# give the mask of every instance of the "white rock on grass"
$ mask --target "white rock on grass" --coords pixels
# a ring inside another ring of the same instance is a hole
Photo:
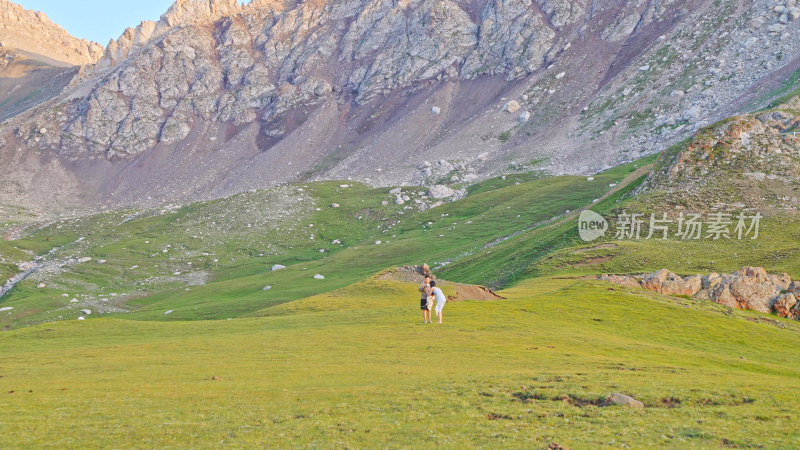
[[[70,303],[77,303],[80,301],[76,298],[72,298],[70,301]]]
[[[379,245],[383,243],[382,242],[381,240],[377,240],[375,243],[375,245]]]
[[[590,177],[592,176],[588,177],[587,176],[587,181],[594,181],[594,177]]]
[[[93,312],[89,309],[81,309],[80,312],[86,315],[91,315],[92,313]]]
[[[271,289],[273,287],[269,285],[265,286],[264,286],[262,290],[266,291]]]
[[[272,266],[271,270],[274,271],[281,270],[286,268],[286,266],[280,264],[276,264]]]
[[[341,244],[341,241],[337,239],[336,239],[331,242],[332,245],[336,245]]]
[[[390,194],[395,195],[401,194],[402,190],[400,187],[396,187],[398,188],[394,188],[389,191]]]
[[[315,274],[314,276],[314,280],[315,279],[321,280],[326,278],[323,275],[319,274]]]
[[[85,318],[81,316],[80,318],[79,316],[77,320],[85,320]]]
[[[339,208],[340,206],[340,204],[336,203],[332,203],[331,206],[331,208]]]
[[[44,283],[39,283],[37,286],[38,289],[41,289],[46,287],[46,284]]]
[[[90,257],[82,257],[77,260],[78,263],[85,263],[90,261],[93,259]]]
[[[14,307],[2,307],[1,309],[0,307],[0,312],[10,311],[14,309]]]
[[[168,310],[164,312],[164,315],[168,315],[174,312],[173,310]]]

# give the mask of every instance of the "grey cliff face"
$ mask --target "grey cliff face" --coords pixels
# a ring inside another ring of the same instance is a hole
[[[87,96],[71,103],[63,122],[54,125],[63,132],[62,146],[112,157],[142,153],[159,143],[174,144],[187,137],[195,120],[230,123],[237,126],[258,121],[269,124],[271,120],[301,105],[317,103],[331,97],[351,98],[360,105],[399,89],[411,89],[427,81],[444,79],[467,80],[485,76],[500,76],[511,81],[538,71],[551,60],[559,29],[584,19],[586,8],[579,2],[556,1],[490,0],[478,11],[469,11],[457,2],[445,0],[425,0],[413,2],[367,1],[329,2],[302,2],[284,9],[268,4],[240,5],[235,1],[202,1],[182,0],[174,4],[158,23],[147,22],[125,32],[118,41],[112,41],[96,70],[108,68]],[[659,7],[640,1],[637,25],[644,13],[653,16]],[[634,31],[623,23],[611,25],[610,38]],[[266,134],[280,137],[281,129],[265,129]]]

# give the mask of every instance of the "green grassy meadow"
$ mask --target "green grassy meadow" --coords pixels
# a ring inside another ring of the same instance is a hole
[[[574,448],[663,446],[703,448],[725,446],[794,448],[800,436],[793,424],[800,385],[800,327],[788,321],[762,322],[753,314],[649,294],[578,279],[543,279],[527,281],[503,292],[506,301],[448,303],[444,325],[421,323],[413,286],[370,279],[341,290],[278,306],[273,316],[239,320],[162,322],[109,319],[61,322],[3,333],[0,339],[1,432],[5,447],[55,446],[60,447],[358,447],[463,446],[541,448],[554,443]],[[612,392],[628,393],[645,402],[645,409],[597,405]]]
[[[0,378],[0,447],[419,447],[423,446],[545,448],[553,443],[572,448],[727,447],[795,448],[800,441],[793,419],[800,403],[800,322],[594,281],[597,273],[643,273],[665,267],[681,274],[733,271],[744,265],[759,265],[800,278],[800,226],[793,215],[771,215],[762,222],[762,239],[740,241],[614,240],[612,235],[588,244],[577,238],[577,211],[587,207],[608,217],[624,209],[658,207],[660,197],[637,192],[655,155],[592,177],[506,176],[470,186],[468,197],[430,209],[418,209],[419,188],[406,188],[412,199],[398,206],[388,190],[338,182],[309,183],[241,194],[225,199],[151,210],[127,210],[33,225],[18,240],[0,241],[1,275],[14,274],[18,264],[39,255],[42,268],[0,299],[0,328]],[[428,262],[443,279],[496,287],[505,300],[448,302],[443,325],[422,323],[415,285],[375,277],[386,268]],[[617,392],[631,395],[645,403],[644,410],[607,405],[604,398]]]

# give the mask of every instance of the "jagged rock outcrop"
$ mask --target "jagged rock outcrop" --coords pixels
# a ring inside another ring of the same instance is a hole
[[[95,63],[102,56],[103,50],[101,45],[87,40],[74,38],[62,28],[51,21],[44,13],[27,10],[16,4],[6,0],[0,0],[0,47],[13,48],[43,56],[57,62],[67,65],[82,65]]]
[[[702,300],[710,300],[731,308],[753,310],[765,313],[775,313],[785,318],[800,319],[800,306],[797,301],[800,294],[800,282],[794,281],[785,273],[777,275],[768,274],[764,268],[747,266],[732,274],[723,274],[713,273],[703,276],[680,277],[664,268],[652,274],[634,276],[616,275],[601,275],[597,278],[616,284],[631,287],[640,287],[667,295],[683,295]]]

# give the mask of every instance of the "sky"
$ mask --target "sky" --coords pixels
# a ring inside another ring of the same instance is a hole
[[[78,38],[83,38],[95,41],[105,46],[111,38],[117,39],[127,27],[136,27],[142,20],[150,20],[157,21],[160,17],[172,4],[175,0],[135,0],[131,1],[109,0],[10,0],[29,10],[44,12],[53,22],[59,25],[72,35]]]

